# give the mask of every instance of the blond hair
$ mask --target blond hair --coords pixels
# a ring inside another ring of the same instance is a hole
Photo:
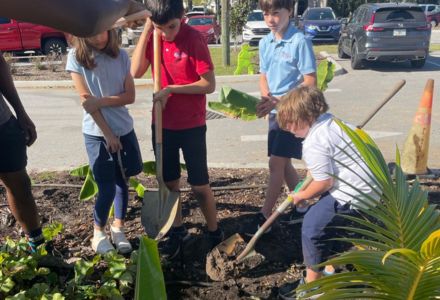
[[[297,126],[303,124],[311,125],[322,114],[328,111],[329,107],[325,100],[323,93],[318,88],[309,86],[301,86],[292,90],[282,97],[277,106],[277,121],[281,129],[286,129],[291,123]]]
[[[110,29],[112,30],[108,30],[108,41],[106,46],[102,49],[97,49],[89,42],[89,38],[77,37],[76,36],[72,38],[72,43],[76,50],[75,52],[75,56],[78,63],[87,69],[92,70],[97,66],[94,57],[94,52],[100,52],[105,54],[115,59],[119,54],[119,43],[117,33],[115,29]]]

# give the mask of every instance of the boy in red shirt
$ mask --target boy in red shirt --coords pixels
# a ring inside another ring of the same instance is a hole
[[[182,0],[149,0],[147,6],[152,15],[147,20],[143,31],[132,57],[131,73],[136,78],[141,77],[153,61],[153,29],[158,30],[162,35],[161,48],[161,78],[162,90],[154,95],[155,105],[163,105],[163,176],[168,188],[173,191],[179,191],[180,185],[180,173],[179,150],[182,150],[188,173],[188,180],[197,199],[207,222],[208,233],[212,247],[223,240],[223,232],[217,225],[216,206],[212,191],[209,185],[206,144],[206,94],[215,91],[215,77],[208,47],[205,40],[201,34],[182,21],[184,9]],[[169,238],[161,253],[171,259],[177,256],[184,241],[188,239],[189,235],[182,222],[181,203],[172,228],[169,233]],[[154,146],[155,140],[153,123],[152,128]]]

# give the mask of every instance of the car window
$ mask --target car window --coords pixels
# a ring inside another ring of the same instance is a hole
[[[358,17],[357,19],[359,23],[363,24],[369,22],[371,17],[369,13],[369,9],[367,8],[363,8],[360,12]]]
[[[2,17],[0,17],[0,24],[6,24],[10,23],[10,19]]]
[[[334,14],[333,11],[327,9],[325,10],[309,10],[305,16],[304,17],[305,20],[334,20],[336,19]]]
[[[248,17],[247,21],[264,21],[263,13],[261,12],[252,12]]]
[[[434,10],[435,8],[435,6],[434,5],[430,5],[427,7],[427,11],[430,12]]]
[[[412,22],[425,22],[425,16],[423,12],[418,8],[386,8],[384,9],[380,9],[376,11],[375,18],[375,23],[382,23],[399,21]]]
[[[349,23],[355,23],[357,17],[361,9],[359,8],[355,10],[349,20]]]
[[[211,18],[190,18],[187,23],[189,25],[195,26],[200,25],[206,25],[213,24],[213,19]]]

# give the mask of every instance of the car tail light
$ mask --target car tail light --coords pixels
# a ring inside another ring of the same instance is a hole
[[[427,25],[423,26],[416,27],[416,30],[425,31],[429,31],[431,29],[431,25],[428,23]]]
[[[375,15],[375,13],[372,14],[372,15],[369,23],[363,26],[363,30],[365,31],[369,31],[376,32],[384,31],[384,28],[382,27],[374,27]]]

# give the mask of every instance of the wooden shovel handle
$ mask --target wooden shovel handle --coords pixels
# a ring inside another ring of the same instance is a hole
[[[362,123],[357,126],[357,128],[362,129],[377,112],[393,97],[396,93],[400,91],[401,88],[405,85],[406,81],[404,80],[400,80],[393,88],[390,92],[369,114]]]
[[[271,215],[257,231],[251,239],[243,251],[237,257],[238,262],[242,261],[252,250],[258,240],[262,235],[272,224],[279,216],[292,202],[292,199],[289,195],[283,202]],[[304,182],[299,191],[304,190],[312,181],[312,177],[307,177]]]
[[[153,67],[154,87],[153,92],[156,93],[161,90],[161,36],[159,32],[155,29],[153,35],[154,57]],[[155,134],[156,144],[162,144],[162,107],[160,103],[154,103],[155,123]]]

